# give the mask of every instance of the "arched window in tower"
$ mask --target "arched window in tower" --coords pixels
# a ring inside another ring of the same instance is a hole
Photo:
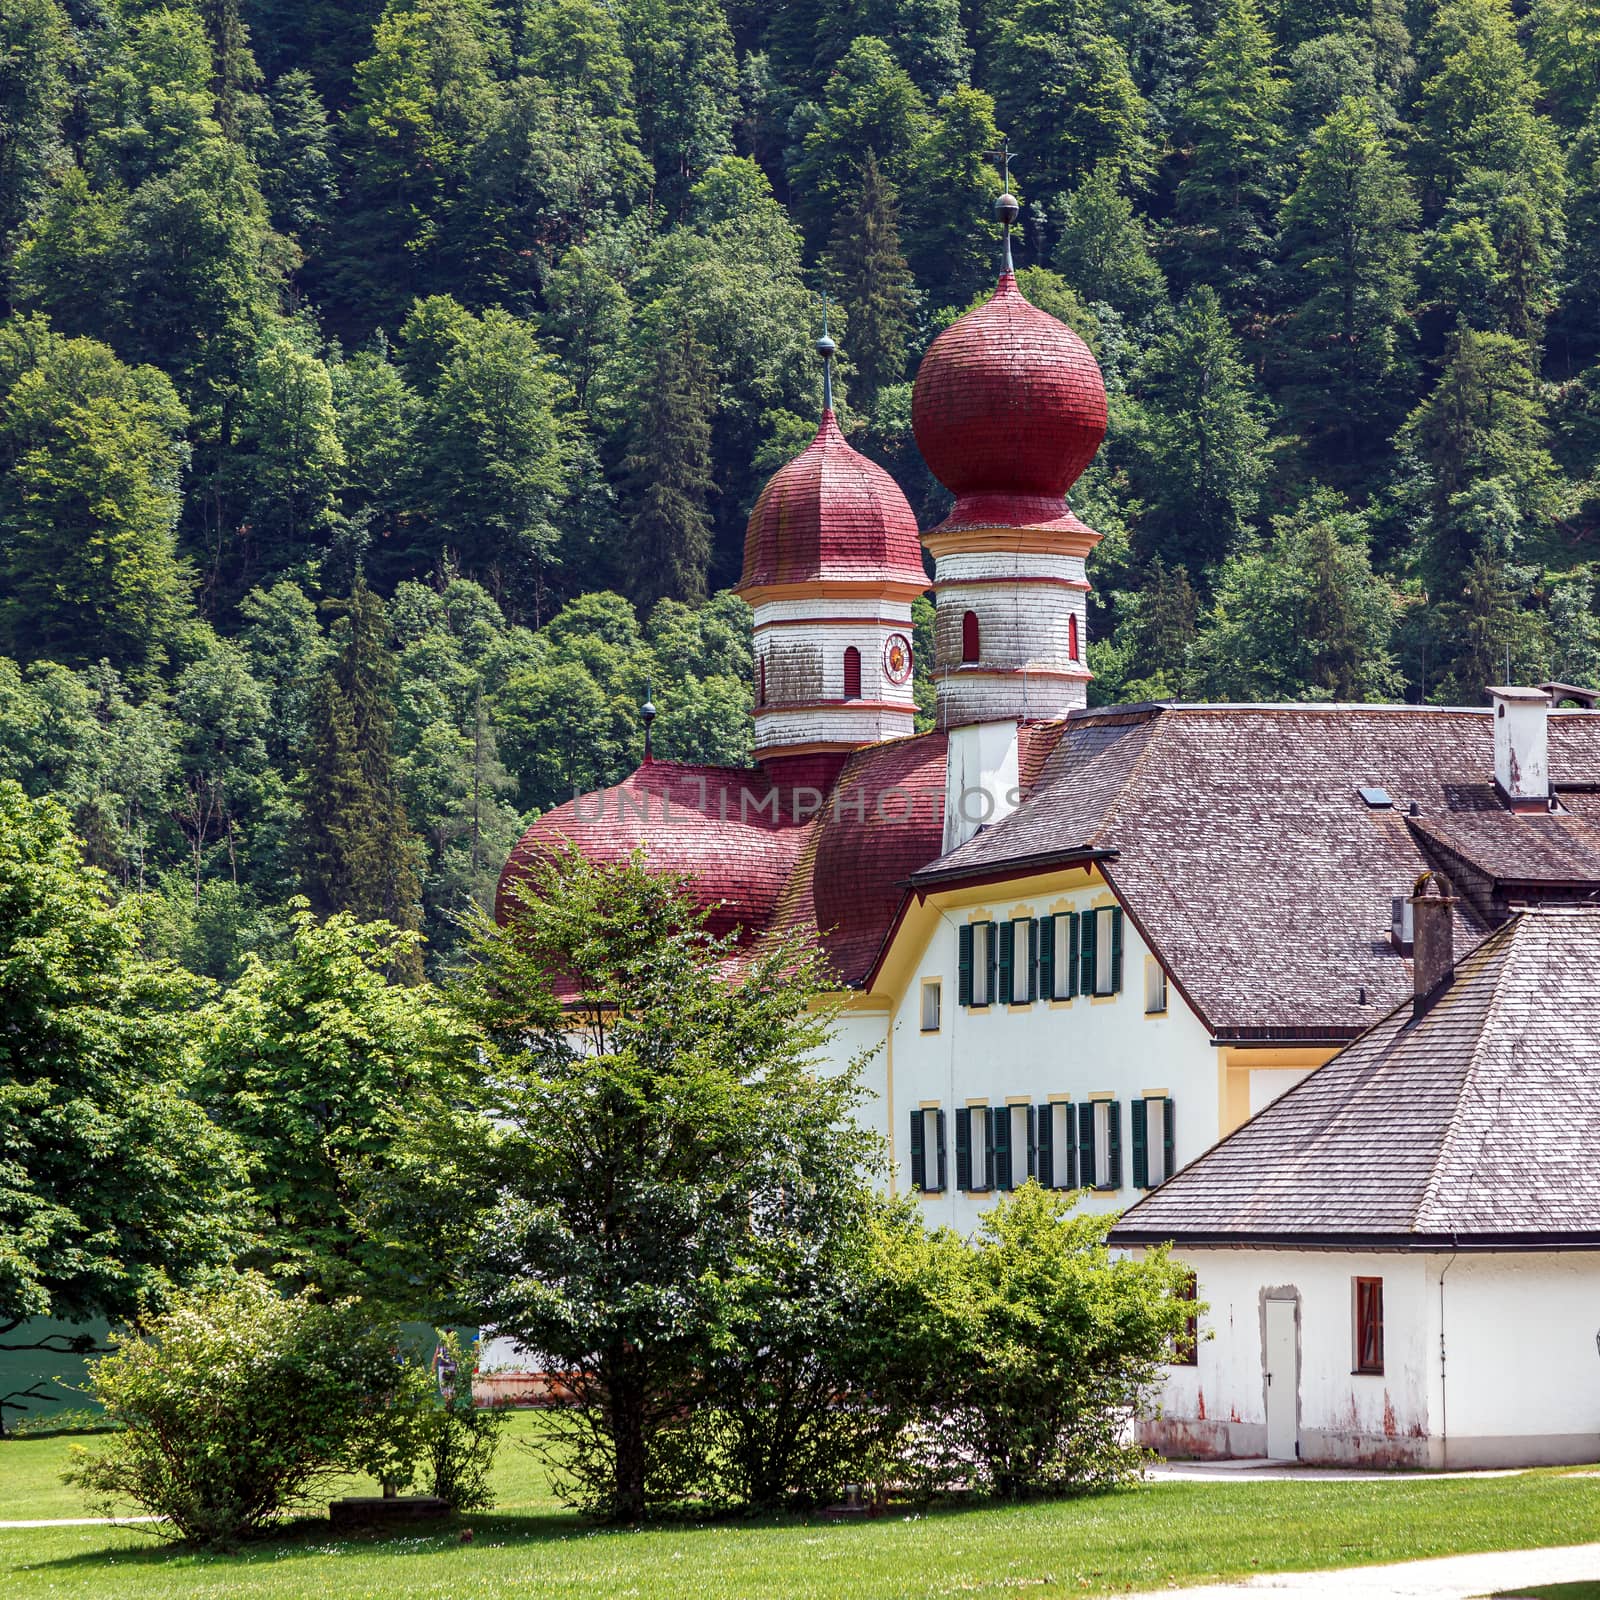
[[[854,646],[846,648],[843,661],[844,695],[846,699],[861,699],[861,656],[859,650]]]
[[[1069,658],[1075,662],[1080,660],[1080,636],[1078,619],[1075,614],[1069,616],[1068,643]]]
[[[767,701],[767,663],[765,655],[759,658],[758,669],[758,705],[766,706]]]
[[[977,663],[980,659],[980,638],[978,617],[974,611],[969,610],[964,613],[962,620],[962,663]]]

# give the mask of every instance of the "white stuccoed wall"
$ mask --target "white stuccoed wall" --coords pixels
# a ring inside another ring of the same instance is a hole
[[[1600,1254],[1448,1255],[1331,1251],[1179,1249],[1175,1254],[1198,1273],[1200,1298],[1207,1303],[1197,1367],[1169,1367],[1160,1420],[1145,1426],[1145,1441],[1171,1455],[1262,1456],[1266,1442],[1263,1302],[1269,1294],[1292,1294],[1298,1303],[1300,1452],[1302,1460],[1463,1468],[1584,1461],[1600,1458]],[[1383,1278],[1386,1369],[1382,1375],[1354,1374],[1354,1280],[1358,1275]],[[1443,1366],[1441,1375],[1441,1274],[1443,1278]]]

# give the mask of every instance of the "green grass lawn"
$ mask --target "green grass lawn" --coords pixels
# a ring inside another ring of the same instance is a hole
[[[1593,1479],[1541,1473],[1508,1478],[1436,1481],[1406,1476],[1383,1482],[1157,1483],[1082,1501],[899,1515],[864,1524],[795,1519],[613,1531],[591,1529],[555,1505],[533,1460],[507,1442],[498,1471],[502,1500],[494,1515],[468,1517],[475,1541],[463,1546],[457,1532],[382,1540],[334,1540],[322,1525],[307,1525],[234,1558],[175,1553],[143,1533],[102,1527],[0,1531],[0,1593],[10,1600],[367,1600],[505,1600],[553,1596],[600,1600],[898,1600],[951,1595],[1093,1595],[1277,1569],[1313,1568],[1600,1539],[1600,1485]],[[0,1442],[0,1518],[82,1514],[81,1504],[48,1483],[65,1459],[67,1440]],[[525,1436],[532,1419],[519,1415],[512,1437]]]

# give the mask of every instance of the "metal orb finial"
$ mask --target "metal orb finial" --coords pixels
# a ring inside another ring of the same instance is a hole
[[[1010,190],[1009,170],[1012,153],[1008,139],[998,151],[993,152],[992,156],[1000,170],[1003,191],[996,201],[995,213],[1003,228],[1003,245],[1002,274],[1008,274],[1014,271],[1011,234],[1020,214],[1020,204]]]
[[[653,702],[650,685],[647,680],[645,700],[641,708],[641,717],[644,727],[644,762],[649,763],[653,758],[653,745],[652,736],[653,724],[657,715],[657,709]]]
[[[828,297],[825,291],[822,296],[823,331],[815,346],[824,363],[824,412],[832,412],[834,406],[833,389],[833,369],[832,364],[838,348],[828,331]]]

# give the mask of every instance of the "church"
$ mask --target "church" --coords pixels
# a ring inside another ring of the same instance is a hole
[[[1067,494],[1106,436],[1107,394],[1094,355],[1071,330],[1024,299],[1010,264],[1010,196],[1004,264],[993,296],[939,334],[919,366],[912,405],[916,443],[954,502],[947,519],[924,535],[893,478],[850,448],[831,406],[831,341],[823,338],[824,402],[816,438],[767,483],[749,519],[740,592],[754,611],[754,765],[704,768],[646,758],[621,784],[557,807],[533,823],[506,865],[501,892],[543,851],[567,841],[595,861],[621,861],[641,847],[652,864],[692,874],[711,927],[750,948],[775,929],[812,929],[830,958],[844,1012],[833,1045],[840,1062],[870,1050],[868,1118],[888,1144],[892,1185],[918,1195],[929,1222],[970,1230],[991,1198],[1028,1180],[1086,1192],[1085,1205],[1120,1212],[1211,1149],[1413,994],[1412,887],[1430,870],[1450,876],[1453,948],[1468,951],[1527,905],[1582,901],[1600,890],[1600,721],[1591,695],[1560,685],[1492,688],[1484,708],[1355,704],[1089,704],[1086,601],[1097,534],[1074,515]],[[936,603],[933,730],[914,733],[911,602],[930,589]]]
[[[1022,296],[1010,260],[1011,197],[1001,197],[1006,252],[995,293],[936,338],[915,377],[912,424],[923,458],[955,499],[948,517],[924,536],[893,478],[850,447],[832,410],[832,340],[822,339],[824,406],[814,441],[767,483],[749,519],[740,592],[754,611],[754,765],[700,768],[647,758],[621,785],[564,803],[533,823],[505,868],[502,889],[544,848],[568,840],[593,860],[618,861],[642,847],[653,864],[692,874],[712,928],[750,946],[774,928],[814,929],[830,958],[846,1008],[836,1045],[841,1060],[872,1047],[873,1119],[891,1147],[896,1186],[921,1191],[930,1219],[970,1228],[987,1197],[1033,1176],[1119,1210],[1230,1133],[1412,992],[1408,894],[1423,871],[1443,869],[1461,886],[1455,945],[1469,949],[1528,899],[1574,898],[1600,887],[1600,715],[1554,706],[1562,688],[1493,690],[1491,706],[1146,704],[1089,708],[1086,605],[1096,533],[1075,516],[1066,497],[1107,432],[1106,386],[1088,346]],[[914,734],[911,603],[930,589],[935,602],[935,728]]]

